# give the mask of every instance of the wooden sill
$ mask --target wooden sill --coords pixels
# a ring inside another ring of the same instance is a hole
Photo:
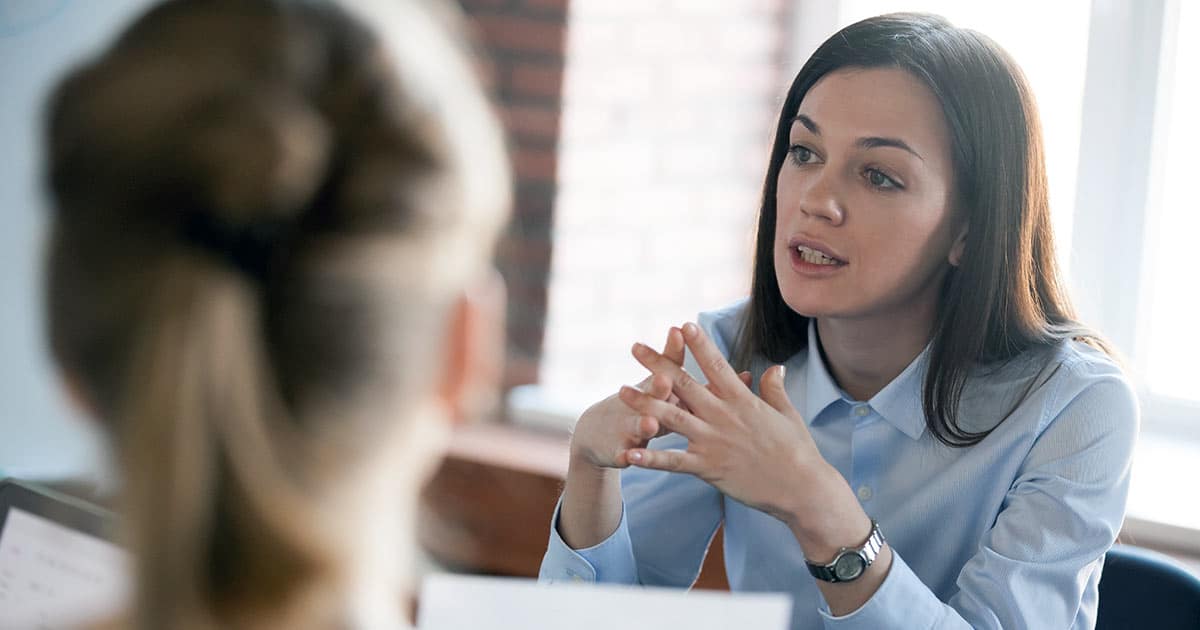
[[[435,561],[459,571],[505,576],[536,577],[549,536],[550,520],[566,475],[568,459],[568,438],[566,434],[553,434],[497,424],[480,424],[458,428],[444,463],[422,494],[423,507],[418,533],[420,543]],[[695,588],[728,590],[723,561],[721,531],[709,548],[718,552],[707,555]]]

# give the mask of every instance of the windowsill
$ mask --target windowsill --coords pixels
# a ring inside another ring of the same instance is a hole
[[[1154,430],[1143,430],[1135,450],[1134,468],[1126,519],[1121,534],[1121,541],[1165,552],[1200,563],[1200,502],[1189,498],[1192,494],[1180,492],[1185,479],[1200,478],[1200,442],[1179,439]],[[508,415],[515,426],[547,432],[569,432],[587,404],[567,396],[556,395],[535,384],[514,389],[508,400]],[[1190,468],[1195,474],[1186,473]]]

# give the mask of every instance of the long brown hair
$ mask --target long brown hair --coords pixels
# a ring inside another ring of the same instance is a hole
[[[114,436],[122,469],[125,530],[135,553],[136,628],[330,627],[340,614],[338,539],[347,533],[322,531],[310,496],[406,418],[393,402],[418,400],[432,387],[449,307],[470,280],[486,269],[507,202],[507,176],[500,135],[450,24],[418,5],[395,0],[387,17],[405,36],[381,39],[359,19],[332,3],[259,0],[182,1],[162,3],[132,24],[111,48],[67,77],[49,102],[47,182],[53,209],[46,291],[51,351]]]
[[[758,222],[751,294],[734,355],[738,369],[748,369],[756,356],[779,363],[806,347],[808,318],[789,309],[780,292],[773,257],[778,175],[786,156],[791,122],[806,94],[823,76],[845,67],[897,67],[910,73],[929,87],[940,103],[951,133],[955,194],[953,202],[968,230],[961,266],[949,268],[941,290],[923,394],[927,426],[936,438],[950,446],[970,446],[982,441],[991,430],[971,431],[959,425],[959,402],[970,372],[979,366],[1000,364],[1034,348],[1047,347],[1076,337],[1107,349],[1103,340],[1077,322],[1060,277],[1054,250],[1041,128],[1033,95],[1020,68],[996,43],[978,32],[955,27],[937,15],[904,13],[876,16],[848,26],[825,41],[797,74],[782,106],[765,180]]]

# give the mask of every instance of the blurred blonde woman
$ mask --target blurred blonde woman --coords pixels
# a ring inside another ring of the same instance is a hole
[[[47,305],[52,349],[71,392],[112,433],[122,473],[124,533],[135,559],[135,598],[124,626],[138,628],[403,628],[417,491],[442,454],[450,424],[486,404],[498,362],[503,292],[489,262],[507,209],[508,183],[500,133],[471,70],[452,15],[446,6],[394,0],[337,3],[270,0],[178,0],[156,6],[130,26],[111,47],[66,78],[49,103],[47,179],[53,211],[48,257]]]

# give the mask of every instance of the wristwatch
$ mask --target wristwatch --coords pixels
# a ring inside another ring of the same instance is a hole
[[[844,547],[840,549],[831,563],[825,565],[815,564],[806,560],[806,564],[810,573],[816,578],[831,583],[850,582],[860,577],[875,560],[882,548],[885,540],[879,528],[878,522],[872,519],[872,530],[870,535],[863,545],[856,548]]]

